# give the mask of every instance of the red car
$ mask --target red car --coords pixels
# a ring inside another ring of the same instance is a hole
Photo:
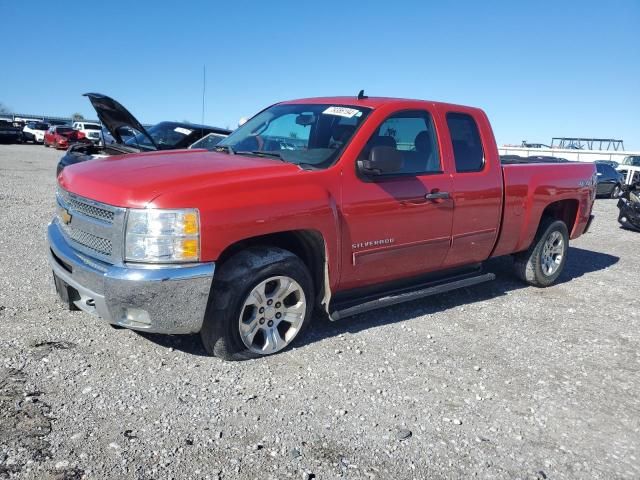
[[[58,149],[62,149],[66,150],[71,144],[81,142],[86,139],[84,133],[75,130],[71,127],[67,126],[51,126],[45,134],[43,143],[46,148],[52,146]]]
[[[516,274],[526,283],[540,288],[552,285],[561,274],[571,253],[568,244],[588,230],[596,189],[596,173],[594,163],[501,162],[489,120],[481,109],[438,102],[356,96],[306,99],[276,104],[258,113],[210,151],[197,150],[158,151],[97,159],[66,167],[58,177],[57,216],[49,227],[49,259],[59,294],[68,306],[98,315],[111,324],[143,331],[173,334],[200,333],[207,352],[226,359],[240,359],[276,353],[290,345],[311,322],[314,308],[335,320],[382,307],[492,280],[496,275],[482,270],[482,263],[490,257],[513,255]]]

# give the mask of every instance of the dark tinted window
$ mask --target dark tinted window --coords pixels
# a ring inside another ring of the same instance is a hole
[[[451,137],[457,172],[472,172],[482,170],[484,165],[484,156],[479,132],[475,121],[470,115],[459,113],[447,113],[447,122]]]
[[[372,148],[376,146],[391,146],[401,152],[403,160],[402,170],[398,174],[411,174],[432,173],[441,171],[439,154],[432,119],[429,113],[425,111],[407,111],[397,113],[387,118],[370,138],[360,155],[359,159],[367,158]]]
[[[610,177],[612,178],[617,176],[617,172],[611,166],[604,164],[596,164],[596,169],[598,173],[602,174],[603,177]]]

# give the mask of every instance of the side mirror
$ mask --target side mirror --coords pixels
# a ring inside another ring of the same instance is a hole
[[[403,162],[402,155],[396,148],[388,146],[376,146],[371,149],[368,160],[358,160],[357,164],[359,172],[366,176],[376,176],[392,174],[401,171]]]

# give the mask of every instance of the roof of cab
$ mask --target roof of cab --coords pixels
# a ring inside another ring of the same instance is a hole
[[[281,102],[283,104],[331,104],[368,107],[374,109],[387,105],[411,103],[422,103],[434,106],[436,105],[448,108],[477,109],[475,107],[459,105],[443,102],[438,102],[427,100],[411,99],[387,97],[366,97],[360,100],[355,96],[336,96],[334,97],[319,97],[299,99]]]

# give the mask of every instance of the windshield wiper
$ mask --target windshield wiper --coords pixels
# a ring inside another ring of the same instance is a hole
[[[227,145],[217,145],[213,148],[217,152],[221,152],[226,151],[228,154],[233,155],[236,153],[231,146]]]
[[[281,154],[273,151],[272,151],[253,150],[255,151],[247,152],[239,152],[242,153],[249,153],[251,154],[264,156],[282,159],[282,158]]]

